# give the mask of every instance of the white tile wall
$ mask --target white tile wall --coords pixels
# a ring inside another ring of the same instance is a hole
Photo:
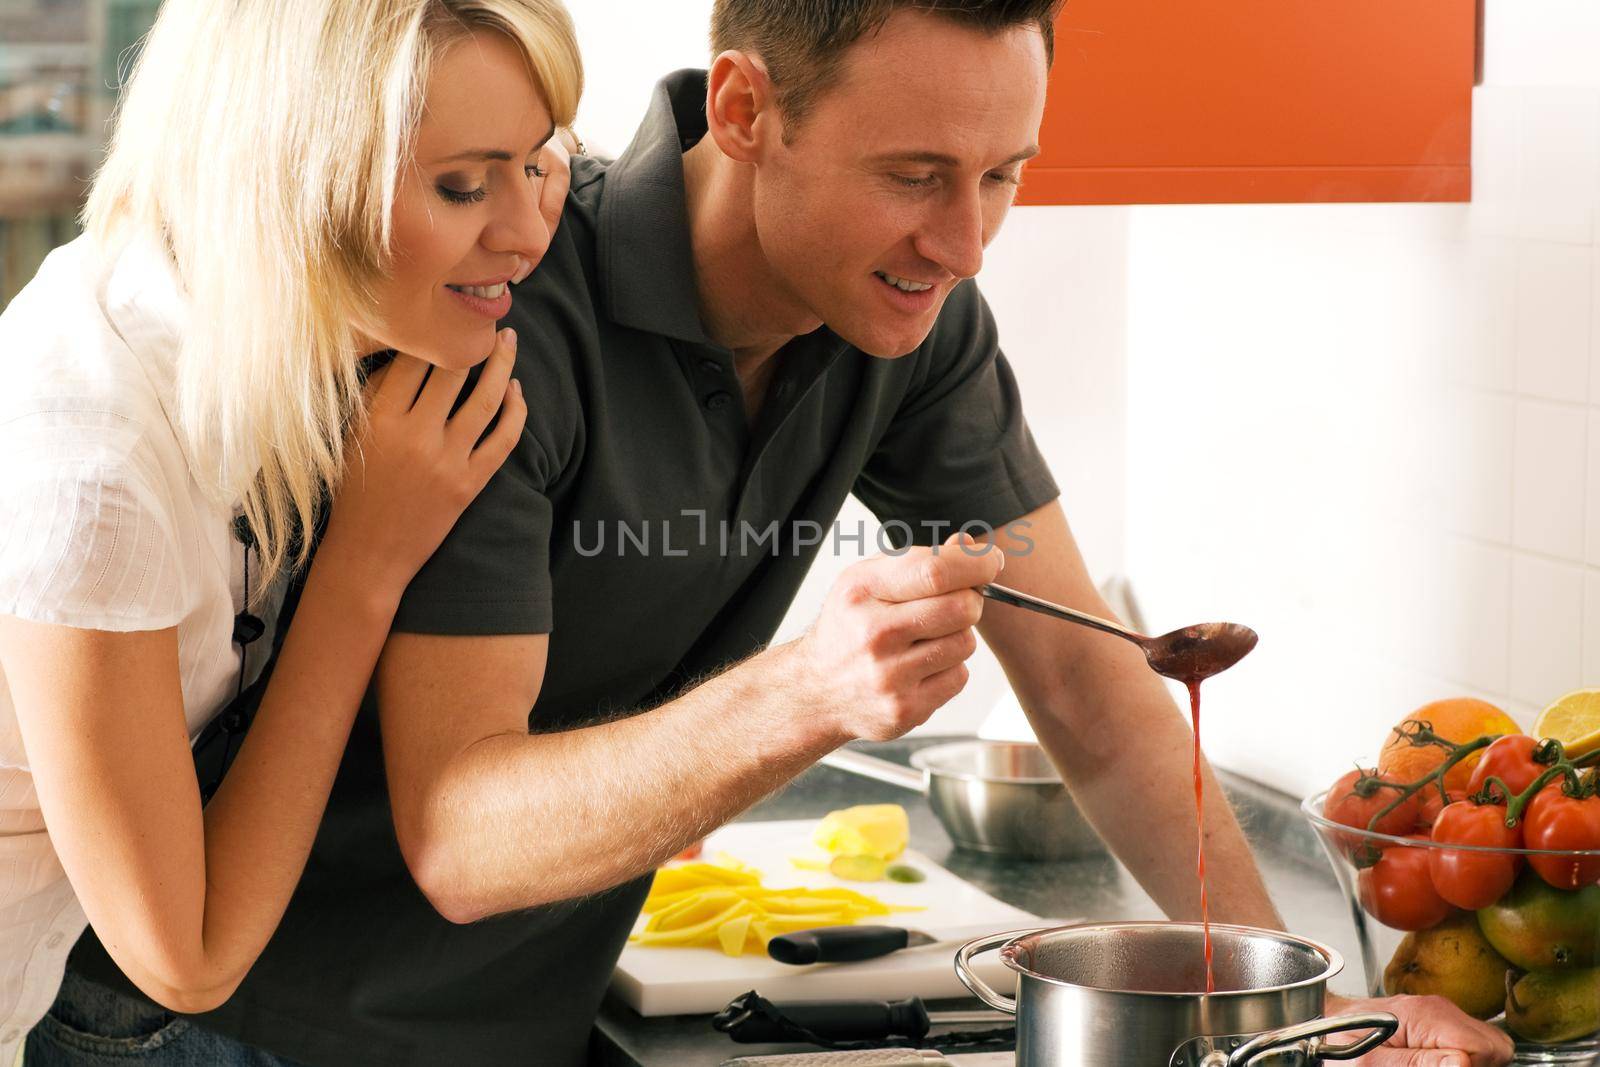
[[[1454,370],[1451,379],[1455,383],[1509,393],[1516,388],[1517,242],[1511,238],[1485,235],[1476,237],[1467,244],[1450,244],[1440,272],[1446,276],[1459,271],[1461,278],[1455,282],[1468,296],[1456,315],[1440,316],[1437,326]]]
[[[1595,63],[1596,41],[1600,39],[1600,7],[1591,0],[1487,0],[1484,30],[1485,52],[1484,81],[1489,85],[1564,86],[1600,86],[1600,67]]]
[[[1583,407],[1558,405],[1538,400],[1520,400],[1517,405],[1515,445],[1513,509],[1513,546],[1580,562],[1584,549],[1587,413]]]
[[[1585,577],[1585,604],[1583,630],[1583,642],[1582,673],[1586,685],[1595,686],[1600,684],[1600,571],[1591,570]]]
[[[1600,185],[1600,92],[1562,88],[1524,89],[1525,109],[1519,127],[1521,143],[1518,230],[1520,236],[1589,246],[1592,238],[1596,188]]]
[[[1600,406],[1589,414],[1588,431],[1588,475],[1586,496],[1588,503],[1586,525],[1587,535],[1586,562],[1593,567],[1600,567]],[[1595,642],[1600,643],[1600,628],[1589,635]]]
[[[1591,251],[1588,247],[1529,240],[1520,247],[1516,294],[1516,387],[1522,394],[1578,403],[1586,402],[1588,391],[1592,298]]]
[[[1590,334],[1591,344],[1591,358],[1589,398],[1591,404],[1600,405],[1600,239],[1591,250],[1592,309]]]
[[[1448,493],[1447,531],[1503,544],[1511,542],[1513,506],[1513,468],[1517,401],[1510,395],[1479,389],[1454,389],[1450,394],[1445,424],[1458,431],[1436,435],[1438,469],[1442,471]]]
[[[1585,575],[1578,566],[1520,554],[1513,559],[1511,607],[1510,690],[1512,697],[1539,707],[1566,692],[1579,687],[1582,681],[1582,624]]]
[[[1444,559],[1443,616],[1450,630],[1427,641],[1438,657],[1433,663],[1435,675],[1460,680],[1477,691],[1502,694],[1509,689],[1512,579],[1512,554],[1504,548],[1453,538],[1445,546]]]

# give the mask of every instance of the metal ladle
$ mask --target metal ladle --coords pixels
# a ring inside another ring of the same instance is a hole
[[[1155,637],[1146,636],[1114,622],[1041,599],[1004,586],[987,584],[977,588],[981,595],[995,601],[1075,623],[1123,638],[1141,647],[1152,670],[1192,686],[1234,665],[1255,647],[1259,636],[1249,627],[1233,623],[1208,623],[1192,625]]]

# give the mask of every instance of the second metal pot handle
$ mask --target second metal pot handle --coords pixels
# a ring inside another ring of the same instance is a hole
[[[1353,1059],[1382,1044],[1398,1030],[1398,1019],[1388,1012],[1366,1012],[1318,1019],[1258,1035],[1236,1049],[1227,1059],[1228,1067],[1249,1067],[1258,1056],[1303,1042],[1310,1062]],[[1371,1028],[1373,1032],[1346,1044],[1326,1044],[1323,1039],[1334,1034]]]
[[[1017,1013],[1017,1001],[1015,997],[1008,997],[994,990],[975,973],[970,964],[973,957],[992,950],[1014,938],[1031,931],[1023,930],[996,934],[978,938],[963,945],[957,952],[955,958],[955,970],[958,978],[971,992],[985,1003],[998,1010],[1013,1015]]]

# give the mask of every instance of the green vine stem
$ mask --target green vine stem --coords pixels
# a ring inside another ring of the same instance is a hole
[[[1567,796],[1582,799],[1600,792],[1600,776],[1590,775],[1587,781],[1579,776],[1578,767],[1600,762],[1600,752],[1588,754],[1576,762],[1568,759],[1560,741],[1548,738],[1540,741],[1532,753],[1535,763],[1549,765],[1522,793],[1513,794],[1507,784],[1497,776],[1489,776],[1479,791],[1468,798],[1478,804],[1507,804],[1506,826],[1515,828],[1534,797],[1551,781],[1564,777],[1562,789]],[[1435,733],[1430,723],[1419,720],[1408,720],[1395,730],[1402,738],[1417,747],[1428,745],[1446,748],[1449,752],[1440,765],[1426,775],[1410,783],[1398,783],[1373,775],[1362,774],[1351,788],[1359,797],[1370,798],[1381,788],[1396,789],[1397,796],[1370,818],[1367,830],[1373,832],[1380,821],[1411,797],[1433,784],[1439,791],[1441,800],[1449,804],[1449,795],[1443,782],[1448,772],[1468,756],[1487,747],[1505,735],[1487,735],[1459,745]]]
[[[1449,799],[1442,780],[1448,772],[1468,756],[1490,745],[1502,735],[1489,735],[1458,745],[1434,733],[1429,723],[1410,719],[1396,730],[1413,745],[1436,745],[1450,750],[1444,761],[1430,773],[1408,784],[1395,783],[1372,775],[1364,775],[1352,786],[1358,796],[1371,797],[1379,787],[1395,788],[1399,794],[1370,819],[1367,829],[1372,832],[1376,824],[1410,798],[1432,783],[1437,783],[1442,799]],[[1405,729],[1414,726],[1414,730]]]

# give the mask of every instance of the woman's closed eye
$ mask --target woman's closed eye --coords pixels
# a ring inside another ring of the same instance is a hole
[[[471,204],[483,201],[488,194],[487,182],[470,189],[461,188],[459,183],[452,183],[442,180],[436,187],[440,196],[448,202],[456,204]],[[525,176],[530,179],[541,179],[547,176],[548,172],[536,163],[529,163],[523,167]]]

